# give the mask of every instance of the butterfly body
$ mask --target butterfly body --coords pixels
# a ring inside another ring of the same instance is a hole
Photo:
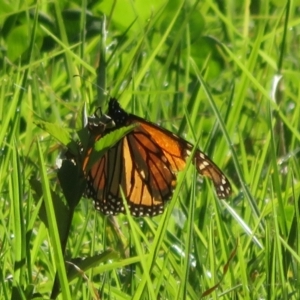
[[[187,159],[192,153],[193,145],[167,130],[123,110],[116,99],[110,99],[107,115],[113,120],[115,127],[105,129],[102,133],[97,133],[97,126],[89,124],[89,131],[95,135],[95,141],[100,139],[105,135],[119,128],[133,124],[137,124],[133,129],[112,147],[92,166],[87,175],[87,183],[86,196],[92,198],[96,209],[107,215],[113,215],[125,212],[122,194],[123,192],[132,215],[137,216],[154,216],[163,212],[166,201],[170,200],[176,185],[176,173],[184,169]],[[231,192],[230,184],[225,176],[215,164],[201,151],[197,150],[193,160],[199,173],[212,179],[216,188],[217,193],[220,198],[226,198]]]

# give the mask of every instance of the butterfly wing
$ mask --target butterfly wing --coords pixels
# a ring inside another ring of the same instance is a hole
[[[115,127],[107,129],[103,134],[96,137],[98,139],[115,129],[134,124],[139,124],[113,147],[109,149],[103,157],[92,166],[88,174],[86,195],[94,199],[95,208],[106,214],[117,214],[125,211],[121,191],[122,189],[131,212],[135,216],[153,216],[163,212],[165,202],[170,199],[176,184],[176,172],[184,169],[187,159],[192,154],[193,145],[169,131],[132,114],[126,113],[115,99],[110,99],[108,114],[115,123]],[[213,181],[217,194],[221,198],[227,198],[231,192],[230,183],[220,169],[201,151],[197,150],[194,155],[193,162],[200,174],[209,178]],[[90,124],[90,129],[93,133],[93,125]]]
[[[142,127],[137,126],[113,147],[107,151],[105,155],[90,169],[87,180],[88,184],[86,192],[87,196],[93,198],[96,209],[106,214],[117,214],[125,211],[121,194],[122,190],[128,202],[129,208],[133,216],[153,216],[163,212],[164,202],[170,199],[174,188],[176,184],[176,177],[168,160],[161,148]]]
[[[184,169],[187,160],[190,156],[193,149],[193,145],[178,136],[167,130],[158,126],[154,123],[148,122],[141,118],[134,116],[136,122],[138,122],[143,129],[150,134],[153,140],[160,146],[172,167],[173,171],[179,171]],[[223,173],[217,166],[216,164],[211,161],[209,157],[199,150],[196,150],[193,161],[200,175],[210,178],[213,181],[218,197],[222,199],[227,198],[231,193],[231,187],[229,181]]]

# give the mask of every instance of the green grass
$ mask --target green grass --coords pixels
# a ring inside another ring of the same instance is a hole
[[[300,132],[299,45],[300,20],[297,1],[233,1],[166,1],[111,1],[79,2],[40,1],[39,5],[29,3],[15,4],[0,0],[1,53],[0,58],[0,299],[200,299],[203,293],[207,293],[206,299],[300,299],[298,276],[300,270],[299,217],[300,176],[299,167]],[[219,200],[210,181],[199,177],[191,164],[180,174],[174,196],[163,215],[153,218],[134,218],[129,215],[108,218],[95,211],[90,200],[75,198],[81,184],[77,179],[76,168],[59,176],[74,177],[74,194],[65,198],[58,180],[56,161],[64,146],[76,137],[75,131],[81,127],[84,102],[90,115],[99,106],[106,110],[109,96],[117,97],[125,110],[157,123],[200,147],[224,172],[232,182],[233,194],[228,201]],[[274,81],[277,75],[283,76],[279,82]],[[101,28],[102,23],[107,26],[107,32]]]

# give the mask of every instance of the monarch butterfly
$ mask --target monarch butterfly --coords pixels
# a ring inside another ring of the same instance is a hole
[[[87,174],[87,184],[85,196],[93,199],[95,208],[106,215],[114,215],[125,212],[121,190],[125,196],[132,216],[153,216],[163,213],[165,202],[171,199],[176,183],[176,172],[184,169],[186,162],[192,151],[193,145],[169,131],[133,114],[128,113],[123,110],[116,99],[110,98],[107,116],[112,119],[113,126],[99,130],[98,124],[89,121],[88,128],[95,142],[110,132],[128,125],[137,124],[134,128],[105,153],[97,162],[93,164]],[[193,161],[199,174],[209,178],[213,181],[218,197],[225,198],[231,194],[231,187],[229,181],[218,167],[201,151],[196,150]],[[88,164],[89,156],[88,154],[83,163],[84,167]]]

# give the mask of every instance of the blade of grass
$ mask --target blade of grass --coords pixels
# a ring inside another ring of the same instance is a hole
[[[196,169],[194,167],[193,174],[194,180],[192,180],[192,186],[190,194],[189,208],[187,222],[186,227],[187,237],[185,243],[185,254],[184,267],[183,265],[184,272],[182,277],[181,278],[181,283],[179,291],[177,297],[178,300],[182,299],[186,299],[188,296],[188,284],[189,280],[188,279],[189,273],[191,266],[191,260],[192,246],[194,231],[194,224],[195,204],[196,190],[195,184],[196,180],[195,179],[197,175]]]
[[[25,251],[26,247],[25,230],[24,217],[23,213],[22,196],[23,195],[22,188],[23,184],[22,180],[21,167],[16,145],[14,144],[12,155],[12,166],[13,170],[12,175],[12,180],[10,189],[11,191],[11,201],[13,216],[12,221],[13,230],[15,238],[14,253],[15,257],[14,276],[14,283],[21,286],[23,285],[22,281],[23,281],[25,261]]]
[[[59,279],[61,290],[64,300],[72,299],[67,277],[64,259],[61,245],[60,241],[58,228],[54,208],[52,202],[52,198],[49,184],[49,180],[46,173],[45,164],[42,151],[39,143],[37,140],[37,148],[38,152],[39,166],[41,174],[41,180],[43,192],[46,211],[49,227],[49,232],[50,238],[53,248],[54,257]]]
[[[151,263],[149,266],[149,261],[144,260],[143,258],[145,255],[143,252],[141,245],[140,240],[137,234],[136,227],[133,218],[130,213],[125,196],[122,190],[121,191],[121,192],[123,199],[124,206],[126,211],[127,217],[131,230],[131,235],[132,233],[133,240],[138,257],[142,258],[141,259],[140,261],[143,271],[143,279],[144,277],[147,284],[148,289],[148,291],[150,299],[155,299],[155,294],[152,283],[150,278],[150,274],[149,269],[150,271]]]

